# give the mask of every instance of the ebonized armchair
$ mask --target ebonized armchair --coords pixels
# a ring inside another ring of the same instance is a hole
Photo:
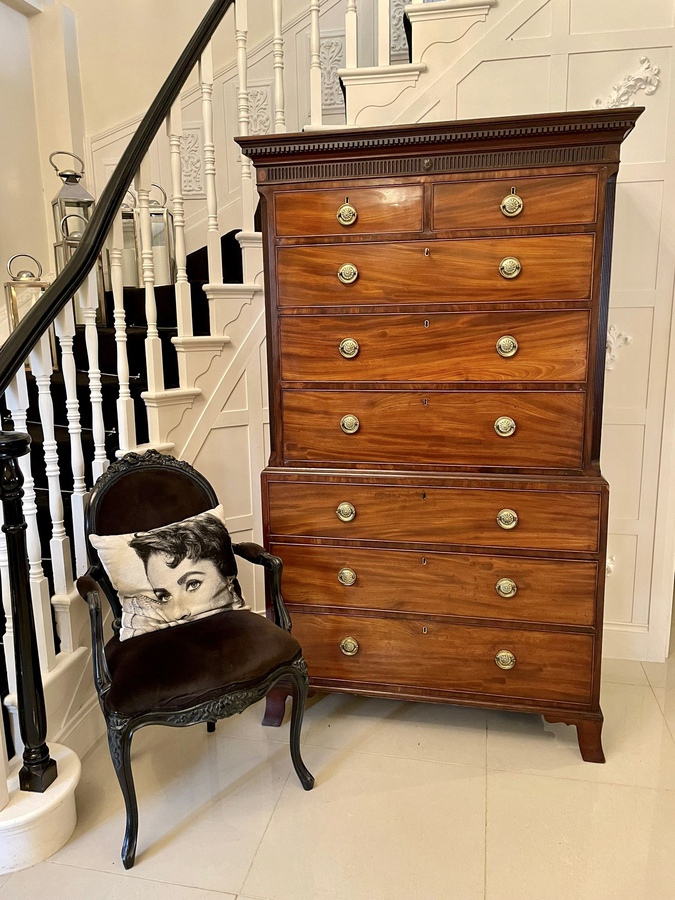
[[[118,635],[122,606],[93,546],[88,546],[92,566],[77,584],[80,595],[88,602],[92,632],[94,680],[107,727],[109,749],[126,805],[126,828],[121,856],[125,868],[131,868],[135,861],[138,827],[138,811],[131,767],[131,742],[134,732],[149,723],[180,727],[206,722],[209,731],[214,731],[216,720],[241,712],[264,697],[279,680],[291,684],[293,693],[290,741],[292,763],[304,789],[311,790],[315,781],[300,757],[300,734],[308,686],[307,669],[298,643],[291,633],[291,621],[281,595],[282,562],[254,543],[233,544],[234,555],[265,569],[276,622],[246,610],[224,610],[209,617],[120,642]],[[85,524],[86,534],[122,534],[160,527],[214,508],[219,502],[209,482],[188,464],[153,450],[141,455],[132,452],[113,464],[94,486],[90,497]],[[114,615],[114,636],[104,645],[101,593],[108,599]]]

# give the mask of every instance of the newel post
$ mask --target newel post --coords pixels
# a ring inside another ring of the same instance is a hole
[[[26,525],[22,505],[24,477],[16,460],[29,452],[30,435],[18,432],[0,432],[0,495],[4,516],[2,529],[6,536],[16,665],[17,699],[20,734],[24,744],[23,765],[19,774],[20,790],[43,793],[57,777],[56,761],[51,759],[46,740],[46,714],[29,583],[29,571],[26,536]]]

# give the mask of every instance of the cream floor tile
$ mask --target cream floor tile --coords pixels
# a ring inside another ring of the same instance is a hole
[[[410,900],[414,898],[457,900],[482,896],[484,877],[485,769],[416,760],[304,746],[306,761],[318,780],[315,789],[307,794],[291,779],[287,782],[242,889],[246,896],[269,897],[273,900]]]
[[[645,685],[649,683],[641,662],[634,660],[615,659],[609,658],[603,658],[602,663],[602,680],[606,682],[628,684]]]
[[[4,885],[9,878],[11,876],[7,875],[0,875],[0,888]]]
[[[484,710],[454,707],[438,704],[417,703],[334,694],[325,696],[307,712],[304,729],[304,746],[315,746],[476,766],[485,766],[486,744],[486,714]]]
[[[673,900],[675,893],[673,870],[675,839],[675,793],[620,785],[590,784],[515,773],[489,772],[487,794],[486,900],[657,900]]]
[[[605,683],[602,690],[601,701],[605,718],[603,733],[603,744],[607,762],[603,765],[584,762],[579,754],[575,727],[560,724],[547,724],[540,716],[493,712],[488,713],[487,754],[488,768],[588,781],[675,789],[675,744],[650,686]]]
[[[235,895],[192,888],[181,885],[168,884],[137,878],[126,878],[119,875],[94,871],[87,869],[55,864],[48,862],[12,875],[0,891],[1,900],[100,900],[235,900]]]
[[[139,851],[130,876],[237,894],[241,886],[286,780],[293,771],[288,748],[276,743],[230,738],[222,731],[210,736],[203,727],[180,729],[147,727],[135,735],[132,762],[139,799]],[[125,821],[123,803],[106,745],[102,742],[85,762],[82,779],[76,798],[80,815],[72,840],[52,858],[55,862],[124,874],[119,856]]]
[[[641,664],[650,684],[654,687],[665,687],[667,683],[668,672],[675,670],[675,665],[670,666],[668,662],[663,663],[643,662]],[[671,675],[672,680],[675,681],[675,675]]]

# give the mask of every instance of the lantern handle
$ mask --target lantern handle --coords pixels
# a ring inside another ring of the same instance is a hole
[[[41,264],[35,257],[27,254],[16,254],[10,258],[7,264],[7,269],[8,273],[13,280],[18,279],[11,270],[11,263],[18,258],[27,258],[35,262],[38,268],[38,272],[34,279],[38,280],[41,278],[43,271]]]
[[[162,186],[156,183],[151,183],[151,187],[155,187],[161,192],[163,196],[162,204],[165,208],[167,204],[168,197],[167,193]]]
[[[126,207],[134,210],[137,206],[137,197],[131,189],[128,189],[126,193],[123,201],[121,205],[122,207]],[[131,204],[127,203],[126,200],[127,196],[131,198]]]
[[[56,151],[49,155],[49,162],[58,174],[60,168],[52,162],[53,158],[59,155],[65,155],[70,157],[76,160],[80,163],[82,172],[78,173],[83,175],[85,170],[85,166],[83,161],[80,157],[73,153],[66,151]]]
[[[60,225],[60,229],[62,234],[64,238],[68,238],[70,236],[64,231],[63,226],[67,219],[72,218],[77,218],[81,220],[85,223],[85,228],[88,224],[88,220],[82,216],[77,214],[72,213],[65,216],[61,219]]]

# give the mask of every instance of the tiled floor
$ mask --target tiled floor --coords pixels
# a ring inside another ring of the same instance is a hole
[[[288,725],[271,730],[259,726],[260,706],[218,725],[216,735],[207,735],[205,727],[182,729],[145,728],[135,738],[134,762],[140,805],[139,852],[135,868],[125,873],[118,858],[124,822],[122,801],[104,741],[85,759],[78,797],[79,825],[69,844],[48,862],[0,881],[0,900],[209,900],[559,900],[675,900],[675,658],[663,665],[610,661],[605,662],[603,687],[605,766],[586,764],[579,758],[574,728],[543,723],[541,717],[336,696],[315,697],[310,703],[303,735],[304,756],[317,781],[315,791],[305,794],[293,773],[287,749]]]

